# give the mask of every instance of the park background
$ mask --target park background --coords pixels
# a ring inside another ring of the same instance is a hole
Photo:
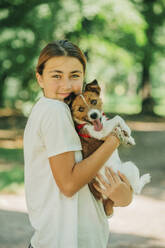
[[[22,248],[26,246],[30,239],[32,232],[28,218],[24,195],[24,167],[22,137],[27,118],[33,105],[42,94],[35,80],[35,67],[37,63],[37,58],[42,48],[50,41],[60,39],[68,39],[80,46],[87,58],[87,63],[86,83],[96,78],[101,86],[105,112],[112,118],[117,114],[121,115],[132,129],[136,142],[136,146],[131,148],[120,147],[119,152],[123,161],[130,160],[134,161],[140,169],[141,173],[151,172],[152,182],[147,185],[140,196],[136,196],[132,204],[125,208],[116,208],[115,216],[109,221],[110,225],[111,235],[109,243],[111,248],[127,247],[136,248],[147,247],[154,248],[165,247],[164,229],[165,225],[165,218],[164,214],[165,206],[165,158],[164,154],[165,134],[165,9],[165,0],[103,0],[97,1],[89,0],[0,0],[0,7],[0,248]]]

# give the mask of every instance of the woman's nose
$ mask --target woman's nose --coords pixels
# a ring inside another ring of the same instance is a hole
[[[63,83],[64,88],[67,89],[71,89],[72,87],[72,85],[69,79],[65,79]]]

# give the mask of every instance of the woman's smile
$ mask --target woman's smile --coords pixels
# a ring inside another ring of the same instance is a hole
[[[69,96],[71,93],[72,92],[68,93],[57,93],[57,94],[61,95],[65,97]]]

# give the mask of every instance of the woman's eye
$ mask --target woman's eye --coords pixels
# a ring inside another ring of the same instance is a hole
[[[91,100],[91,104],[96,105],[97,104],[97,100]]]
[[[84,107],[79,107],[78,111],[81,112],[85,111],[84,110]]]
[[[74,78],[76,78],[81,77],[79,75],[75,74],[71,76]]]
[[[51,77],[55,78],[59,78],[58,79],[62,76],[58,75],[54,75]]]

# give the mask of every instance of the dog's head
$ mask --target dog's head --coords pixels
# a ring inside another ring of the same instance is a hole
[[[73,93],[71,97],[70,96],[70,100],[69,104],[72,114],[73,120],[78,124],[86,124],[93,125],[96,131],[100,131],[102,128],[102,101],[100,97],[100,92],[101,90],[96,79],[90,83],[87,84],[83,93],[79,95],[75,96]]]

